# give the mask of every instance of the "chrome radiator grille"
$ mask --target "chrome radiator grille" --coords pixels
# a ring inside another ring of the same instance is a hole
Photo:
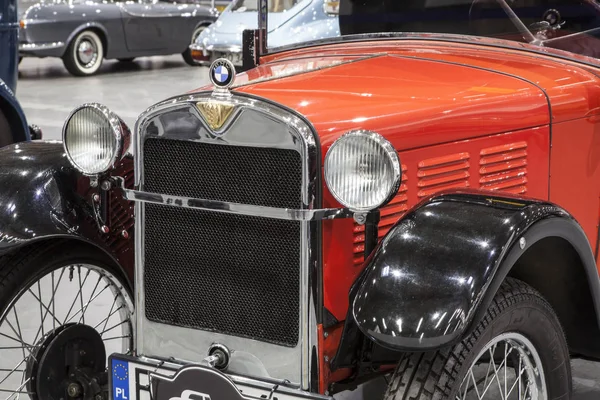
[[[151,321],[232,335],[292,347],[296,346],[299,339],[301,224],[297,222],[226,214],[149,204],[145,205],[144,262],[145,315]],[[224,145],[156,138],[148,138],[143,145],[144,191],[165,194],[283,208],[301,208],[302,178],[302,159],[297,151],[292,150]]]

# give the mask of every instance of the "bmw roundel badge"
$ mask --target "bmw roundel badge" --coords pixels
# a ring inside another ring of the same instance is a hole
[[[221,58],[214,61],[210,67],[210,71],[209,73],[211,81],[216,88],[225,89],[229,88],[234,82],[236,73],[234,65],[230,61],[226,59]]]

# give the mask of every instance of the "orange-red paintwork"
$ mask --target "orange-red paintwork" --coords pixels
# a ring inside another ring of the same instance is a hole
[[[580,222],[594,250],[597,241],[600,203],[600,69],[553,56],[554,50],[544,54],[528,51],[528,45],[520,45],[511,49],[494,46],[496,42],[459,43],[429,40],[387,40],[325,45],[286,52],[264,58],[260,66],[238,77],[236,91],[264,97],[295,110],[307,118],[318,132],[324,157],[331,144],[344,133],[352,129],[366,129],[378,132],[387,138],[400,153],[403,171],[403,182],[395,199],[381,210],[380,236],[384,235],[396,220],[423,198],[443,189],[467,187],[503,191],[551,201],[561,205]],[[324,307],[341,322],[345,318],[348,307],[348,290],[362,269],[364,229],[349,219],[323,222],[323,273]],[[336,346],[330,343],[340,340],[338,326],[330,329],[330,342],[321,341],[320,353],[330,357]],[[328,368],[321,364],[321,390],[340,377],[329,376]],[[323,207],[340,206],[324,186]],[[591,60],[574,56],[583,61]]]

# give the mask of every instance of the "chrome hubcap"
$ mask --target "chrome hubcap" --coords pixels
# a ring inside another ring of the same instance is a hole
[[[84,39],[79,44],[77,48],[77,55],[80,62],[87,68],[94,65],[98,57],[97,53],[97,49],[94,43],[88,40]]]
[[[24,289],[10,304],[0,319],[0,400],[27,399],[33,394],[27,390],[35,385],[27,374],[26,367],[35,355],[36,346],[43,342],[49,334],[61,326],[75,323],[84,324],[94,328],[100,335],[105,346],[107,355],[116,352],[128,354],[132,348],[133,326],[132,327],[133,305],[131,297],[116,278],[102,269],[92,265],[73,265],[54,270]]]
[[[455,400],[482,400],[486,399],[511,400],[547,400],[547,391],[543,369],[539,355],[532,343],[525,337],[518,333],[505,333],[495,338],[487,344],[475,359],[462,382]]]

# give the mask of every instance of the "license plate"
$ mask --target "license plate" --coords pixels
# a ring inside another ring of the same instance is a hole
[[[129,364],[126,360],[111,359],[111,366],[112,388],[112,398],[115,400],[128,400],[131,398],[130,393],[131,392],[130,387]]]
[[[215,52],[214,54],[215,58],[224,58],[232,62],[233,65],[241,67],[243,64],[242,55],[241,53],[237,53],[227,52],[229,53],[221,52]]]
[[[186,366],[177,371],[174,377],[163,376],[156,374],[151,374],[151,380],[153,400],[250,400],[250,398],[244,396],[232,382],[223,374],[211,368],[200,366]]]
[[[110,371],[109,378],[110,400],[151,400],[150,389],[150,380],[149,373],[156,372],[169,376],[175,375],[175,370],[171,370],[140,362],[135,358],[127,356],[113,354],[109,358],[109,363]]]
[[[109,358],[109,400],[262,400],[270,398],[281,400],[333,400],[332,397],[313,394],[289,388],[277,383],[254,381],[244,378],[226,375],[215,369],[197,365],[175,366],[168,362],[148,361],[126,355],[112,354]]]

